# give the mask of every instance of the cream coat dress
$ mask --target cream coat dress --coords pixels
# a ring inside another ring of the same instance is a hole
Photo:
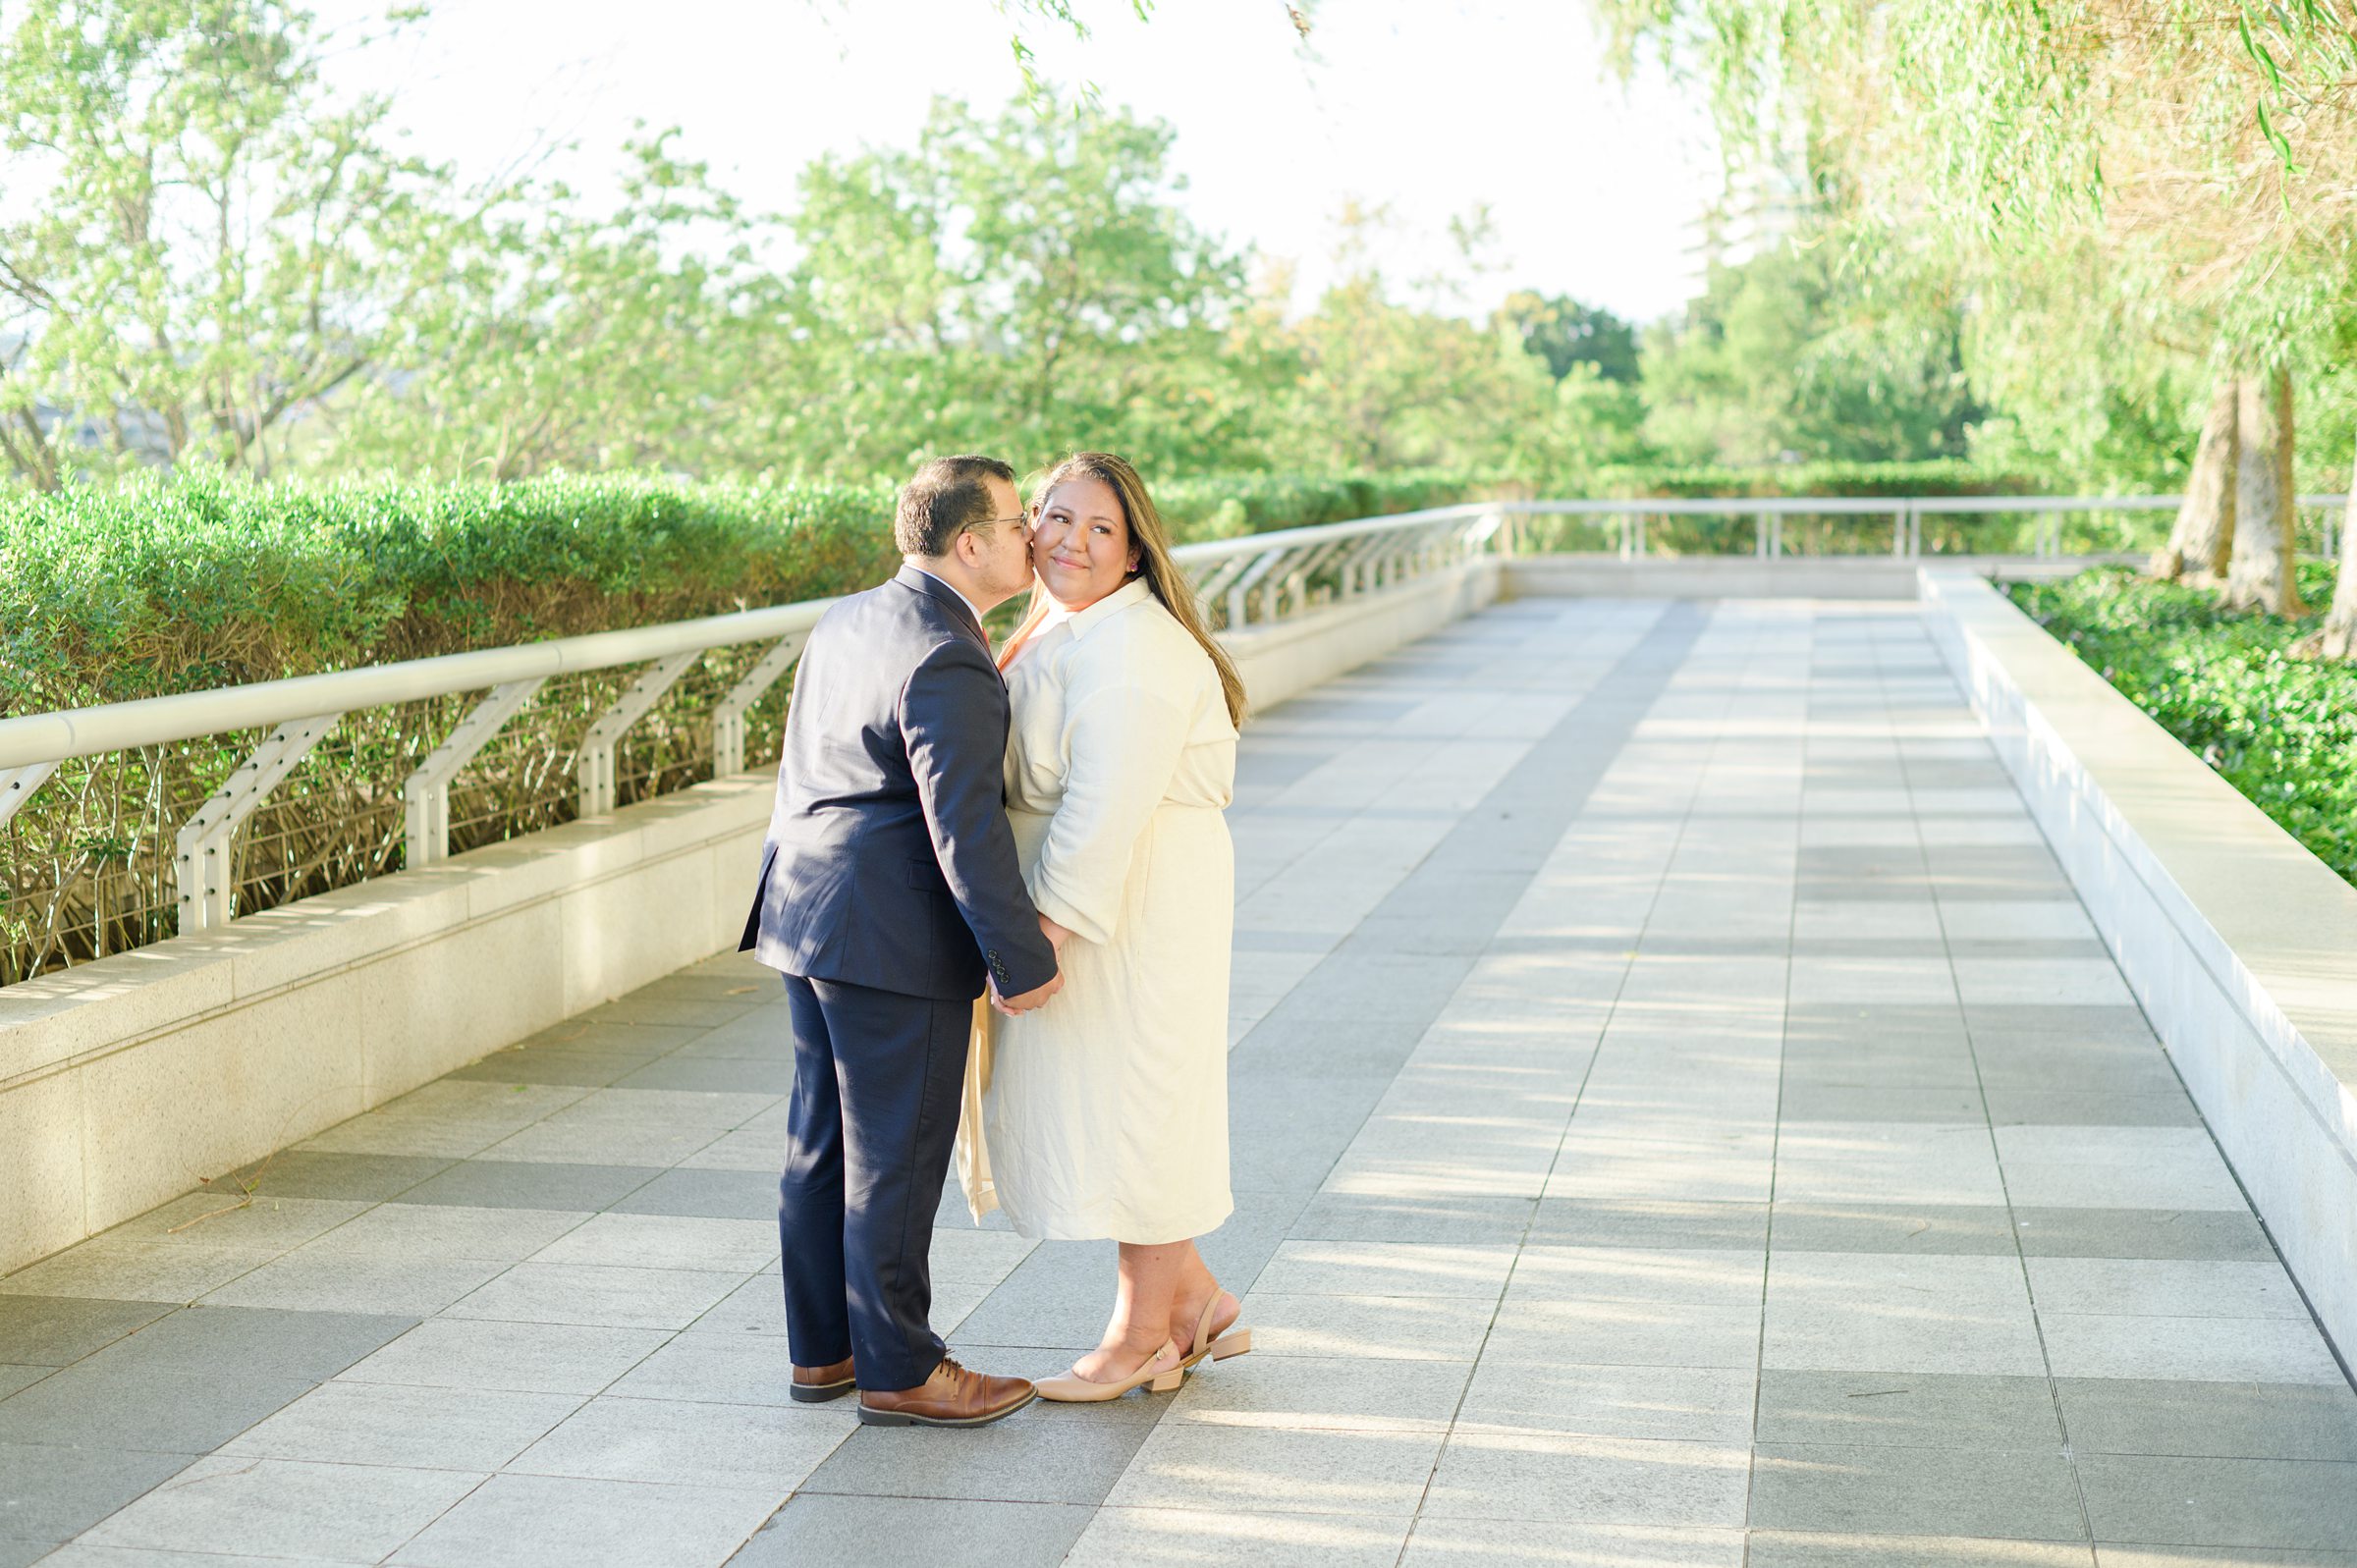
[[[1166,1244],[1211,1232],[1231,1214],[1227,1078],[1227,1023],[1233,902],[1233,853],[1223,811],[1233,797],[1236,736],[1212,661],[1138,578],[1075,615],[1052,614],[1007,668],[1013,726],[1006,770],[1009,811],[1029,894],[1041,912],[1075,933],[1061,953],[1066,988],[1038,1010],[998,1020],[982,1118],[996,1198],[1017,1230],[1030,1237]]]

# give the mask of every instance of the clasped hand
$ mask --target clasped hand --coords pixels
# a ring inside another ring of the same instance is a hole
[[[1009,1017],[1036,1009],[1062,990],[1066,982],[1060,966],[1058,972],[1044,985],[1012,998],[1001,997],[994,979],[990,984],[990,1002],[996,1010]],[[1041,930],[1060,958],[1066,943],[1073,933],[1043,914],[1038,917]]]

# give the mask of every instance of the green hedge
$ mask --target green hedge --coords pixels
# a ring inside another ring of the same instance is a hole
[[[518,484],[263,486],[200,474],[120,486],[0,496],[0,708],[35,712],[684,618],[848,591],[877,580],[893,562],[879,493],[867,488],[685,486],[630,477],[545,480]]]
[[[2357,884],[2357,666],[2295,660],[2287,652],[2317,622],[2220,612],[2211,592],[2140,579],[2124,568],[2097,568],[2056,582],[2016,584],[2010,591],[2016,603],[2341,876]],[[2303,567],[2302,591],[2310,603],[2325,604],[2331,593],[2329,566]]]
[[[1337,477],[1290,474],[1209,475],[1152,482],[1154,497],[1177,534],[1187,540],[1220,538],[1400,513],[1500,496],[1527,494],[1527,488],[1497,476],[1459,470],[1420,468]]]
[[[1599,497],[1654,497],[1687,499],[1802,497],[1950,496],[2039,493],[2041,486],[2033,477],[1994,471],[1964,460],[1936,460],[1911,462],[1820,461],[1749,467],[1711,465],[1615,465],[1598,469],[1589,493]]]

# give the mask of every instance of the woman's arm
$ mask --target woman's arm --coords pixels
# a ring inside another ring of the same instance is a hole
[[[1066,731],[1069,752],[1064,796],[1054,814],[1032,879],[1033,900],[1046,921],[1089,942],[1103,944],[1114,939],[1135,845],[1166,796],[1185,745],[1190,725],[1188,715],[1163,695],[1129,683],[1108,683],[1082,696],[1067,715]]]

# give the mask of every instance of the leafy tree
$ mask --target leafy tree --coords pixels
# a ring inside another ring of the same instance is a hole
[[[1958,353],[1959,316],[1951,304],[1876,295],[1835,272],[1829,248],[1779,247],[1743,263],[1712,268],[1704,292],[1678,320],[1657,325],[1646,343],[1644,389],[1651,436],[1676,460],[1756,463],[1813,458],[1874,461],[1963,456],[1968,427],[1977,414]]]
[[[1785,115],[1806,118],[1813,147],[1838,165],[1863,212],[1903,225],[1977,286],[1984,310],[2009,311],[2066,258],[2095,261],[2110,295],[2234,387],[2244,434],[2290,445],[2284,376],[2313,369],[2344,303],[2357,236],[2357,32],[2330,0],[2162,0],[2143,6],[2109,0],[1961,0],[1861,9],[1833,0],[1599,0],[1626,59],[1647,47],[1710,83],[1731,146],[1747,146]],[[2290,469],[2289,452],[2240,463],[2235,529],[2259,528],[2267,559],[2248,553],[2237,590],[2274,609],[2295,608],[2288,485],[2258,480]],[[2268,389],[2252,403],[2241,388],[2254,377]]]
[[[80,470],[203,458],[233,468],[267,472],[296,411],[377,366],[390,330],[444,271],[469,217],[443,171],[390,151],[382,98],[333,103],[320,80],[323,40],[307,15],[276,0],[25,0],[0,44],[0,147],[6,148],[7,207],[25,215],[0,224],[0,344],[14,344],[0,367],[0,448],[19,476],[51,489]],[[95,451],[76,442],[81,428],[96,432]]]
[[[771,448],[764,346],[784,334],[782,286],[753,256],[754,228],[732,197],[712,187],[705,167],[674,158],[666,135],[631,143],[622,204],[613,213],[584,213],[563,189],[525,190],[474,230],[474,241],[388,330],[380,354],[386,368],[319,407],[311,460],[318,467],[509,480],[553,471],[638,468],[706,475],[757,470]]]
[[[1585,305],[1565,296],[1546,296],[1519,290],[1506,297],[1495,319],[1517,336],[1524,350],[1540,358],[1559,382],[1570,374],[1574,365],[1587,364],[1604,380],[1632,385],[1640,376],[1637,329],[1604,308]]]
[[[1084,104],[1051,121],[1017,108],[990,120],[943,101],[913,149],[820,160],[804,176],[794,231],[804,251],[789,298],[803,412],[786,433],[796,465],[875,472],[900,467],[920,451],[986,443],[1042,456],[1080,445],[1119,446],[1146,467],[1241,465],[1263,458],[1267,433],[1253,411],[1280,365],[1257,343],[1237,341],[1250,300],[1242,259],[1194,230],[1172,202],[1179,185],[1168,171],[1170,129]]]

